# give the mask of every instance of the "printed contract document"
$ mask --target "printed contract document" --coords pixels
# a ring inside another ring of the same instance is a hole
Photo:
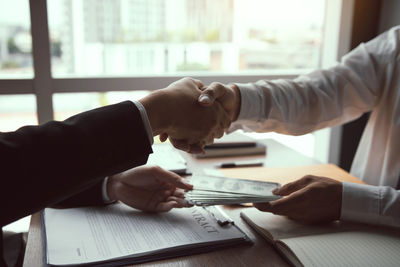
[[[201,207],[178,209],[165,213],[146,213],[129,207],[123,204],[119,203],[102,207],[87,207],[67,209],[45,209],[43,216],[45,235],[47,263],[54,266],[86,264],[104,266],[115,266],[123,264],[142,262],[212,250],[219,247],[249,242],[248,238],[239,228],[232,224],[221,226],[217,223],[214,214]]]

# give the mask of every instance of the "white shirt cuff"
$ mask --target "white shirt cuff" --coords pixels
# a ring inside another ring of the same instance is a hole
[[[154,141],[152,129],[150,123],[145,109],[143,105],[138,101],[132,101],[136,106],[139,110],[141,115],[144,126],[148,135],[149,140],[151,145],[152,145]]]
[[[237,121],[258,121],[262,118],[262,119],[266,119],[269,117],[263,115],[270,115],[265,113],[265,107],[267,103],[265,99],[263,91],[257,88],[256,83],[248,83],[244,84],[236,83],[235,84],[239,89],[241,97],[241,105],[240,110]]]
[[[107,177],[103,180],[102,189],[102,198],[105,204],[108,204],[114,202],[114,201],[109,198],[107,191],[107,184],[109,177]]]
[[[342,201],[341,214],[341,220],[360,222],[372,224],[379,224],[380,216],[380,210],[379,206],[380,200],[380,191],[379,187],[375,186],[360,184],[344,182],[343,183]]]

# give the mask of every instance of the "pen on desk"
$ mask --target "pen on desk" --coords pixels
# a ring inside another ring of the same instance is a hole
[[[229,225],[227,224],[232,224],[233,226],[234,222],[220,207],[216,206],[215,207],[218,211],[221,216],[222,214],[223,219],[221,220],[220,218],[219,220],[217,219],[218,224],[222,226]]]
[[[223,227],[229,225],[229,224],[233,225],[234,223],[234,222],[220,207],[216,206],[209,206],[205,207],[203,206],[204,209],[212,215],[219,225]]]
[[[263,166],[263,162],[229,162],[225,162],[227,163],[222,163],[219,165],[217,166],[220,168],[228,168],[245,167],[250,167]]]

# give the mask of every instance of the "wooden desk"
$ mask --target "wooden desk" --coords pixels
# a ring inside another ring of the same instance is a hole
[[[251,229],[240,217],[240,211],[245,207],[224,207],[224,209],[235,222],[250,238],[255,243],[252,245],[245,245],[222,249],[212,252],[146,263],[139,266],[267,266],[290,266],[275,250],[273,247]],[[272,140],[268,140],[266,143],[268,147],[268,155],[265,160],[265,167],[239,169],[239,168],[222,170],[224,174],[231,177],[235,177],[264,180],[274,180],[282,183],[300,178],[305,174],[309,174],[331,176],[335,174],[333,178],[346,181],[359,182],[358,180],[337,167],[333,165],[326,165],[314,166],[317,162],[298,153]],[[24,262],[24,267],[37,266],[45,266],[44,261],[43,244],[40,213],[37,213],[32,216]],[[207,159],[199,160],[192,158],[188,158],[188,166],[200,172],[204,168],[215,164],[218,159]],[[288,166],[298,166],[300,165],[313,165],[313,168],[301,167],[291,167],[291,173],[297,175],[288,175]]]

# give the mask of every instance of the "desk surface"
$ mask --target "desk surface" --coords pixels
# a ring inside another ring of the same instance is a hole
[[[267,147],[266,151],[266,155],[258,155],[248,156],[234,157],[214,158],[210,158],[198,159],[194,157],[190,156],[186,153],[182,152],[182,155],[187,159],[188,169],[194,172],[201,174],[204,168],[209,168],[219,162],[234,162],[240,160],[258,160],[263,161],[265,167],[277,167],[300,166],[320,164],[320,162],[312,158],[306,156],[278,142],[271,139],[266,140],[262,141]]]
[[[244,245],[221,249],[211,252],[176,258],[140,264],[142,266],[258,266],[262,265],[275,266],[289,266],[287,262],[279,255],[271,245],[251,229],[240,217],[240,211],[246,207],[224,207],[224,209],[241,229],[247,234],[254,243],[253,245]],[[225,175],[232,177],[267,180],[277,176],[281,183],[286,179],[293,180],[301,177],[308,172],[309,168],[297,168],[296,173],[298,177],[286,177],[283,173],[288,169],[282,167],[309,165],[317,164],[318,162],[299,153],[279,143],[272,140],[265,141],[267,148],[267,156],[264,160],[264,167],[240,169],[239,168],[222,170]],[[44,261],[43,244],[40,213],[32,215],[24,262],[24,266],[45,266]],[[191,157],[187,157],[189,170],[200,172],[205,168],[215,164],[221,159],[195,159]],[[328,169],[337,168],[332,165],[323,165],[313,167],[313,175],[321,175],[325,174],[329,177]],[[356,182],[358,181],[342,170],[343,174],[337,179]],[[251,159],[260,158],[260,156],[250,156],[245,159]],[[224,157],[224,160],[232,160],[232,158],[228,159]]]

